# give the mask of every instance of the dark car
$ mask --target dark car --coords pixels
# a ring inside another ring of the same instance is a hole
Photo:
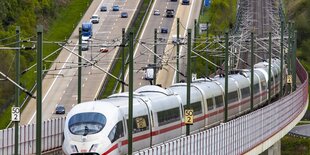
[[[168,33],[168,28],[164,27],[161,28],[161,33]]]
[[[56,106],[55,113],[58,114],[65,114],[65,109],[64,105],[59,104]]]
[[[119,11],[119,6],[118,5],[114,5],[112,8],[112,11]]]
[[[121,18],[128,18],[128,13],[126,12],[122,12],[121,14]]]
[[[102,7],[101,5],[100,11],[104,12],[107,11],[107,6],[103,5]]]
[[[175,17],[174,16],[174,9],[166,9],[166,17],[171,18]]]
[[[190,4],[190,0],[182,0],[182,5],[189,5]]]

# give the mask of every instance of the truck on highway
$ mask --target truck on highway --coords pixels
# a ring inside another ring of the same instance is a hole
[[[82,25],[82,40],[89,40],[92,36],[93,35],[92,28],[92,23],[90,22],[83,22]]]

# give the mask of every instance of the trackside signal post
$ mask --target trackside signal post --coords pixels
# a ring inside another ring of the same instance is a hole
[[[121,79],[123,81],[125,81],[124,77],[125,73],[125,66],[124,68],[125,64],[125,55],[124,51],[125,53],[124,47],[125,49],[125,28],[122,28],[122,44],[121,48],[122,56],[122,61],[121,72],[122,70]],[[124,92],[125,90],[124,86],[125,87],[124,83],[122,83],[121,92]]]
[[[225,100],[224,114],[225,118],[224,116],[224,122],[227,122],[228,120],[228,32],[226,32],[225,35],[225,98],[224,96]]]
[[[19,119],[15,120],[15,129],[14,154],[17,155],[19,154],[18,148],[19,140],[19,120],[20,113],[19,104],[19,100],[20,90],[16,85],[15,87],[15,107],[12,107],[12,115],[14,111],[15,112],[17,116],[18,114],[18,118]],[[15,68],[16,79],[16,83],[19,84],[20,84],[20,49],[18,49],[16,51],[15,61],[15,65],[16,69]],[[19,48],[20,46],[20,28],[18,25],[16,28],[16,42],[17,42],[16,46]],[[15,116],[13,116],[12,119],[13,122]]]
[[[273,33],[269,32],[269,60],[268,67],[269,65],[268,70],[268,104],[272,103],[271,102],[271,57],[272,59],[271,52],[272,54],[271,49],[272,51],[271,42],[271,34]]]
[[[133,120],[132,121],[133,117],[133,68],[133,34],[132,29],[129,34],[129,100],[128,117],[128,155],[132,155],[132,145],[133,141],[132,138]]]
[[[191,29],[188,29],[188,38],[187,45],[188,43],[187,54],[187,102],[185,112],[189,112],[190,108],[190,95],[191,91],[190,93],[191,81],[192,77],[191,76]],[[190,133],[190,124],[186,124],[186,135],[187,137]]]
[[[42,106],[42,58],[43,44],[42,46],[43,38],[43,27],[42,25],[38,25],[37,28],[37,99],[36,97],[37,105],[36,124],[36,153],[37,155],[41,155],[41,136],[42,138],[41,132]]]
[[[250,100],[251,106],[251,110],[253,110],[254,106],[254,33],[252,30],[251,35],[251,88],[250,93],[251,97]]]
[[[77,104],[81,103],[81,81],[82,67],[81,69],[82,64],[81,60],[82,52],[82,29],[83,28],[79,27],[79,42],[78,55],[79,53],[78,62],[78,95]]]
[[[296,54],[297,50],[296,52],[297,48],[297,32],[295,29],[294,34],[293,44],[292,47],[293,45],[292,56],[292,64],[291,62],[292,66],[292,90],[295,91],[296,89]]]
[[[280,93],[279,97],[282,98],[283,92],[283,87],[282,89],[283,83],[283,44],[284,46],[283,40],[284,26],[284,22],[282,19],[281,24],[281,37],[280,46],[281,46],[280,48],[281,52],[280,50],[281,54],[280,59],[281,60],[280,67],[281,65],[280,72]]]
[[[155,52],[154,57],[154,65],[156,66],[157,62],[157,28],[155,28],[154,31],[154,54]],[[154,73],[153,75],[154,85],[156,85],[156,68],[155,66],[153,69]]]
[[[179,18],[177,18],[177,46],[176,59],[176,63],[177,71],[179,71],[179,49],[180,51],[179,42],[179,34],[180,36],[179,31],[180,31],[179,28],[180,30],[179,25]],[[176,76],[176,81],[178,84],[179,80],[179,73],[177,73]]]

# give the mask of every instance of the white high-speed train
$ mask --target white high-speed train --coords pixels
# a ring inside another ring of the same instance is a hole
[[[126,154],[128,145],[127,136],[128,132],[127,128],[128,110],[128,92],[112,95],[105,99],[101,100],[88,102],[77,105],[68,113],[65,124],[63,150],[67,154],[77,154],[113,155]],[[177,83],[166,89],[152,85],[141,87],[134,92],[133,105],[133,150],[136,151],[180,136],[185,134],[184,115],[184,108],[186,104],[186,83]],[[194,123],[190,128],[191,132],[195,132],[223,122],[224,118],[224,98],[225,78],[217,76],[215,78],[209,79],[199,79],[194,81],[191,85],[191,97],[190,99],[191,107],[194,111]],[[230,74],[228,82],[228,114],[230,120],[250,110],[250,70],[243,70],[236,74]],[[254,76],[254,107],[257,107],[265,103],[268,99],[268,62],[261,62],[255,65]],[[271,78],[271,96],[274,97],[280,92],[280,59],[272,59]]]

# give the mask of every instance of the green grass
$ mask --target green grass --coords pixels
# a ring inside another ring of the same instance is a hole
[[[141,32],[138,32],[139,26],[145,23],[143,22],[142,24],[142,21],[144,14],[147,18],[148,14],[146,11],[148,6],[150,2],[153,2],[150,0],[144,0],[140,10],[137,17],[136,21],[134,21],[133,25],[129,30],[131,29],[133,32],[135,37],[137,35],[139,36]],[[112,94],[114,88],[117,83],[117,80],[113,78],[110,77],[106,80],[108,80],[108,82],[103,93],[100,97],[101,98],[105,98]],[[113,69],[112,74],[118,76],[121,71],[122,60],[122,56],[120,55]],[[127,46],[125,49],[124,47],[125,57],[128,55],[129,49]],[[121,86],[119,83],[118,88]]]
[[[64,41],[64,40],[69,38],[73,31],[75,27],[79,22],[83,14],[84,14],[92,0],[71,0],[71,2],[66,7],[61,9],[59,13],[59,16],[53,21],[51,25],[46,32],[45,30],[43,36],[44,37],[44,41]],[[22,76],[21,79],[22,84],[28,89],[29,89],[34,85],[36,78],[35,69],[36,71],[35,66],[34,68]],[[7,124],[10,122],[11,114],[10,115],[11,108],[9,107],[10,108],[6,109],[4,113],[0,115],[0,118],[2,118],[0,122],[0,127],[1,129],[6,128]],[[58,48],[59,48],[59,46],[55,44],[44,44],[43,47],[43,55],[46,56],[51,53]],[[57,58],[58,54],[49,58],[49,60],[53,60]],[[22,93],[20,101],[22,102],[24,97],[25,97],[24,93]],[[50,64],[44,64],[45,67],[48,68],[50,67]],[[36,51],[31,51],[34,52]]]
[[[296,154],[301,155],[309,155],[310,153],[310,140],[308,139],[304,139],[291,136],[287,135],[288,136],[283,137],[281,141],[281,154],[284,155],[292,155]]]

